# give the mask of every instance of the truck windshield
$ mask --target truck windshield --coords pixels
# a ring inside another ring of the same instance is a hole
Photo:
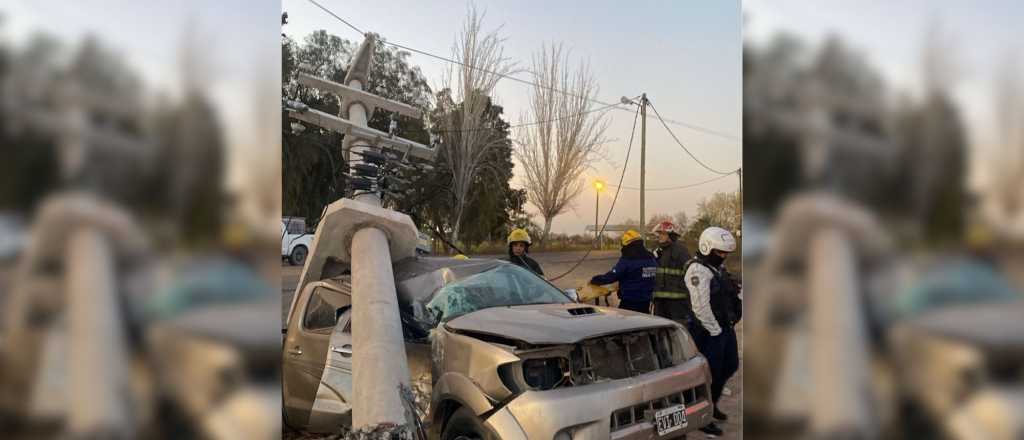
[[[534,304],[561,304],[573,302],[564,293],[526,269],[510,264],[501,264],[489,270],[469,276],[448,284],[437,290],[427,303],[425,309],[435,323],[445,322],[459,316],[483,309],[492,307]]]

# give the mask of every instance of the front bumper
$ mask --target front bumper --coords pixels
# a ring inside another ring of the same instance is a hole
[[[566,431],[575,439],[657,439],[657,431],[653,422],[653,410],[666,403],[663,398],[686,399],[686,426],[663,437],[674,438],[707,425],[711,420],[712,407],[709,388],[710,375],[705,358],[699,356],[678,366],[630,378],[545,391],[527,391],[488,417],[485,422],[501,439],[552,439],[560,432]]]

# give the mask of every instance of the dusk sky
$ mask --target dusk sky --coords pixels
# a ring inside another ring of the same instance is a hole
[[[280,162],[278,121],[280,112],[279,90],[280,78],[280,3],[275,0],[250,0],[151,2],[86,0],[79,1],[40,0],[31,2],[8,2],[0,8],[0,36],[17,47],[40,32],[57,39],[64,47],[63,55],[68,56],[89,36],[95,36],[106,49],[111,50],[141,78],[148,99],[157,96],[180,97],[182,82],[182,49],[186,44],[195,48],[202,71],[206,74],[205,91],[217,111],[228,148],[227,185],[244,193],[243,197],[258,197],[258,193],[279,189]],[[271,219],[273,229],[278,228],[278,220]]]
[[[748,0],[743,3],[746,26],[744,31],[747,39],[755,44],[762,44],[782,30],[801,37],[816,48],[829,34],[839,35],[852,47],[865,55],[871,65],[881,72],[891,90],[920,93],[921,52],[929,26],[938,26],[950,44],[946,52],[955,65],[958,76],[953,92],[967,122],[971,146],[971,186],[983,184],[988,174],[986,168],[995,158],[994,77],[1003,57],[1015,50],[1020,56],[1020,18],[1024,13],[1024,4],[1010,0],[971,2],[946,0],[938,1],[920,0],[893,2],[875,0],[858,2],[830,1],[815,2],[810,8],[806,2],[791,0]]]
[[[678,125],[669,126],[691,151],[712,168],[734,171],[741,163],[741,19],[739,2],[563,2],[522,1],[518,2],[479,2],[478,9],[486,12],[485,30],[501,26],[507,55],[529,69],[531,56],[545,44],[563,42],[577,60],[587,59],[601,88],[599,100],[616,103],[622,95],[635,96],[645,92],[664,117],[728,134],[734,139],[712,136]],[[431,1],[354,2],[327,0],[319,2],[361,29],[376,32],[388,40],[446,57],[466,16],[467,1]],[[618,140],[607,145],[608,160],[587,173],[588,186],[569,211],[555,219],[553,232],[582,233],[585,225],[593,224],[595,196],[589,181],[596,176],[615,184],[624,161],[633,113],[613,110],[606,115],[611,120],[607,135]],[[660,188],[686,185],[717,177],[690,160],[649,111],[647,145],[647,187]],[[298,41],[314,30],[323,29],[347,39],[360,42],[362,36],[305,0],[283,0],[282,7],[290,16],[285,32]],[[717,191],[736,191],[738,182],[734,175],[696,188],[670,191],[648,191],[646,214],[685,212],[693,216],[697,202]],[[496,92],[498,102],[504,106],[507,120],[518,123],[531,87],[503,79]],[[639,192],[623,189],[609,223],[639,218]],[[432,87],[439,85],[447,63],[413,53],[410,63],[420,66]],[[639,129],[623,186],[639,187]],[[602,221],[615,191],[604,191],[601,202]],[[516,188],[522,185],[518,177],[512,183]]]
[[[708,135],[680,125],[669,126],[696,156],[717,170],[735,170],[741,163],[741,18],[739,2],[624,2],[556,3],[525,1],[510,3],[478,3],[486,14],[485,29],[503,26],[507,54],[529,69],[531,56],[546,43],[564,43],[576,60],[587,59],[601,88],[599,99],[607,103],[645,92],[664,117],[724,133],[726,137]],[[88,34],[94,34],[119,53],[140,73],[149,90],[174,96],[180,85],[180,50],[187,37],[202,48],[210,75],[208,89],[224,119],[232,152],[260,146],[272,136],[259,121],[278,110],[276,85],[269,85],[279,76],[279,12],[277,3],[249,1],[160,3],[61,2],[45,0],[26,5],[16,3],[3,8],[7,16],[0,30],[11,41],[19,43],[38,30],[75,44]],[[357,2],[326,0],[321,3],[364,30],[375,32],[392,41],[447,57],[469,4],[461,0],[425,2]],[[607,158],[586,174],[588,188],[575,200],[573,209],[555,219],[553,232],[579,233],[593,221],[595,196],[590,183],[596,176],[615,184],[623,164],[633,116],[630,112],[614,110],[607,113],[610,123],[606,136],[614,140],[606,145]],[[717,177],[691,160],[649,111],[647,143],[647,187],[653,189],[686,185]],[[647,192],[647,214],[695,212],[697,202],[717,191],[736,191],[737,177],[731,176],[691,189]],[[361,36],[305,0],[285,0],[280,5],[291,17],[284,31],[297,40],[320,28],[357,42]],[[512,124],[519,122],[531,89],[525,85],[506,80],[500,82],[495,96]],[[639,192],[623,188],[610,222],[639,218]],[[409,62],[421,67],[432,87],[439,85],[446,63],[413,53]],[[229,180],[238,186],[261,160],[241,154],[234,163]],[[639,187],[639,130],[623,186]],[[601,194],[602,220],[610,206],[614,190]],[[262,163],[280,159],[276,154]],[[522,185],[517,175],[514,186]]]

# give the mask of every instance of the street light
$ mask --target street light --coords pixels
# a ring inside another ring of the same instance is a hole
[[[599,240],[599,236],[600,232],[599,227],[599,199],[600,193],[605,187],[605,183],[600,179],[594,181],[593,186],[594,184],[596,198],[595,199],[595,245],[600,247]]]

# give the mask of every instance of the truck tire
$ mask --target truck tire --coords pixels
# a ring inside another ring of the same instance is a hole
[[[481,419],[474,414],[466,407],[461,407],[452,414],[452,415],[444,425],[444,429],[440,440],[497,440],[497,437],[486,427]]]
[[[291,265],[303,265],[308,255],[308,248],[304,245],[299,245],[294,248],[289,256],[289,261]]]

